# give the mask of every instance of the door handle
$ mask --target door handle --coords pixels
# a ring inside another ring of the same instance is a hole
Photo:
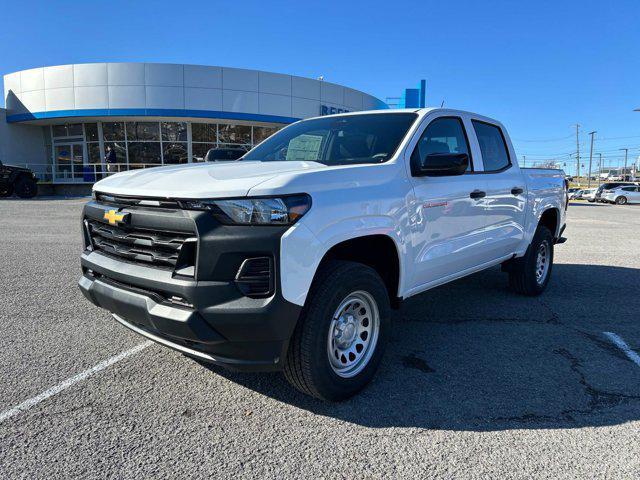
[[[511,194],[514,195],[518,195],[523,193],[524,189],[519,187],[515,187],[511,189]]]
[[[486,196],[486,192],[478,190],[474,190],[474,191],[470,193],[470,198],[475,199],[480,199],[485,197]]]

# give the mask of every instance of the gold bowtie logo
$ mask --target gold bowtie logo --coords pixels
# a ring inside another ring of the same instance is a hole
[[[119,214],[116,210],[109,210],[104,213],[104,217],[103,218],[108,221],[110,225],[115,225],[118,223],[123,222],[126,214],[122,213],[123,214]]]

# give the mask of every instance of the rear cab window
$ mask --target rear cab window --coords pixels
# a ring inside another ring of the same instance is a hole
[[[507,169],[512,165],[504,136],[500,127],[492,124],[477,120],[472,120],[472,124],[479,144],[484,166],[484,172],[499,172]]]

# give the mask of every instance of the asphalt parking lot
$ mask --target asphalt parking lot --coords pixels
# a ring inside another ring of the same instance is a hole
[[[640,478],[640,368],[605,332],[613,333],[640,354],[640,207],[575,203],[569,208],[566,244],[556,247],[556,263],[547,293],[536,299],[517,296],[507,289],[506,276],[494,268],[408,300],[394,315],[394,332],[381,369],[373,384],[356,398],[341,404],[324,404],[294,392],[280,374],[238,374],[207,368],[173,351],[147,342],[115,322],[108,314],[85,301],[78,289],[80,241],[79,220],[82,199],[62,200],[0,201],[0,320],[3,328],[0,354],[0,478],[174,478],[178,477],[343,478],[435,477],[460,478]],[[92,368],[91,374],[64,388],[54,388]],[[124,352],[114,363],[103,363]]]

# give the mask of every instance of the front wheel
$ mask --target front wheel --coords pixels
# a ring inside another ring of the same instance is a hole
[[[309,294],[305,307],[291,340],[284,368],[286,379],[301,392],[323,400],[340,401],[349,398],[365,387],[374,376],[381,361],[388,333],[390,312],[389,297],[384,283],[376,271],[366,265],[344,261],[331,261],[321,268]]]
[[[615,198],[615,204],[620,205],[625,205],[627,202],[627,198],[623,196],[622,196]]]
[[[520,258],[514,260],[509,272],[509,283],[512,289],[521,294],[531,296],[536,296],[541,294],[545,289],[549,281],[553,264],[554,246],[553,237],[549,229],[544,226],[539,225],[535,233],[533,239],[524,257]]]
[[[0,198],[5,198],[13,196],[14,190],[12,185],[0,185]]]

